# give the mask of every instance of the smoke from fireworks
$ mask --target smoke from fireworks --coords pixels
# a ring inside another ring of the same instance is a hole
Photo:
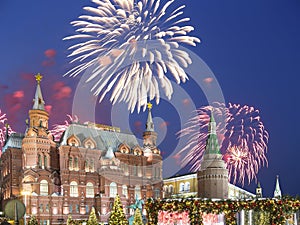
[[[61,137],[64,132],[68,127],[70,124],[74,123],[78,123],[79,121],[78,117],[75,115],[76,116],[67,115],[67,120],[64,121],[64,124],[57,124],[53,125],[53,129],[51,130],[50,131],[53,136],[55,141],[60,141]]]
[[[11,135],[9,134],[13,133],[13,131],[9,125],[8,126],[7,121],[6,114],[2,114],[1,108],[0,111],[0,155],[2,151],[2,147],[4,146],[6,138],[6,134]]]
[[[214,103],[210,106],[204,106],[197,110],[197,115],[189,120],[187,127],[178,132],[180,137],[187,136],[189,139],[187,145],[181,150],[179,154],[186,153],[185,157],[182,160],[183,166],[190,165],[192,171],[197,171],[200,167],[204,152],[207,138],[208,138],[208,125],[210,118],[212,107],[217,126],[217,132],[221,150],[228,169],[230,178],[233,183],[240,182],[238,183],[244,184],[246,177],[249,183],[254,179],[255,179],[259,169],[268,163],[266,156],[268,139],[269,137],[268,133],[265,129],[259,115],[259,111],[247,105],[242,106],[238,104],[231,104],[230,102],[227,108],[224,104]]]
[[[77,34],[64,38],[64,40],[85,40],[68,48],[73,52],[68,56],[74,58],[71,63],[75,62],[80,63],[66,74],[74,77],[82,73],[88,69],[89,76],[86,82],[93,81],[91,90],[95,95],[100,96],[100,102],[104,98],[107,93],[112,90],[110,100],[113,104],[119,101],[126,101],[131,112],[136,108],[139,111],[141,107],[146,108],[147,98],[151,99],[156,99],[156,103],[159,104],[160,94],[159,87],[163,88],[165,95],[170,99],[173,92],[171,82],[166,74],[171,73],[177,83],[185,82],[188,78],[183,68],[188,67],[192,62],[187,52],[179,49],[179,44],[185,44],[194,46],[201,41],[198,38],[187,35],[195,29],[191,26],[185,25],[190,19],[182,16],[185,5],[178,7],[174,10],[170,9],[174,0],[167,1],[163,6],[160,0],[92,0],[97,6],[83,8],[92,15],[81,15],[78,20],[71,23],[77,30]]]

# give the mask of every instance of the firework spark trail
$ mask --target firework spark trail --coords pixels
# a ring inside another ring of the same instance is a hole
[[[71,63],[75,62],[79,64],[65,74],[74,77],[88,70],[90,74],[86,82],[93,81],[91,91],[102,100],[108,92],[112,91],[110,100],[113,104],[119,101],[126,101],[131,112],[137,107],[138,112],[141,108],[145,109],[148,97],[151,100],[155,99],[157,104],[159,103],[160,95],[159,87],[163,89],[165,95],[170,99],[173,92],[171,82],[166,74],[170,72],[177,83],[184,82],[188,79],[187,75],[184,70],[192,62],[187,52],[179,49],[179,44],[184,44],[194,46],[201,41],[198,38],[187,35],[195,28],[186,24],[190,19],[183,16],[183,9],[186,7],[183,5],[172,11],[171,8],[174,0],[167,1],[163,6],[160,0],[91,0],[97,7],[83,7],[90,15],[81,15],[78,20],[71,23],[76,29],[77,34],[64,38],[64,40],[85,40],[70,47],[71,53],[68,57],[72,57]],[[155,41],[154,45],[151,41]]]
[[[7,118],[5,112],[3,115],[1,110],[0,108],[0,152],[2,152],[2,148],[4,145],[6,138],[6,133],[8,133],[8,135],[9,135],[14,132],[11,127],[7,124]]]
[[[257,173],[262,166],[267,166],[268,162],[266,157],[268,140],[269,136],[261,120],[260,121],[259,111],[246,105],[242,106],[238,104],[233,104],[229,103],[227,108],[224,104],[217,103],[213,103],[212,106],[206,106],[202,107],[196,111],[196,116],[190,119],[185,128],[178,132],[179,137],[187,136],[189,138],[186,146],[181,150],[179,154],[186,153],[185,157],[181,160],[184,166],[189,165],[191,166],[191,171],[196,171],[200,168],[201,160],[202,160],[208,135],[208,125],[212,107],[217,125],[217,132],[220,144],[221,151],[228,168],[231,181],[234,183],[238,182],[244,184],[246,177],[249,183],[256,178]]]
[[[76,116],[67,115],[67,120],[64,121],[64,124],[57,124],[53,125],[53,129],[51,130],[50,131],[54,138],[54,141],[60,141],[61,137],[64,132],[68,127],[70,124],[74,123],[78,123],[79,121],[78,117],[75,115]]]

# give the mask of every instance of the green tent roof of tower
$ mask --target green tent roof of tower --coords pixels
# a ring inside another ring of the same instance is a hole
[[[206,143],[205,154],[221,154],[220,149],[219,143],[218,142],[218,138],[216,132],[216,124],[212,111],[208,128],[208,138]]]

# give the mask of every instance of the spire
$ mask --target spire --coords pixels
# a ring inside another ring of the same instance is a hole
[[[274,198],[281,198],[282,197],[281,192],[281,191],[279,183],[279,177],[277,174],[276,179],[276,184],[274,192]]]
[[[213,110],[211,110],[211,114],[210,121],[208,127],[208,140],[207,138],[205,153],[208,154],[221,154],[220,149],[218,142],[218,138],[216,132],[216,123],[213,114]]]
[[[215,134],[216,136],[216,124],[213,113],[213,107],[211,110],[211,115],[209,124],[208,129],[209,134]]]
[[[260,182],[258,182],[258,184],[257,188],[261,188]]]
[[[35,97],[33,101],[34,102],[33,107],[33,109],[44,110],[44,105],[45,103],[43,99],[41,90],[40,83],[42,79],[43,76],[39,73],[35,76],[37,83],[36,91],[35,93]]]
[[[256,197],[258,198],[262,198],[262,189],[260,183],[259,181],[256,189]]]
[[[105,158],[110,159],[112,159],[114,156],[113,148],[112,147],[108,147],[108,149],[105,155]]]
[[[149,102],[147,105],[148,111],[148,115],[146,125],[146,131],[153,131],[154,133],[154,126],[152,118],[151,110],[152,108],[152,104]]]

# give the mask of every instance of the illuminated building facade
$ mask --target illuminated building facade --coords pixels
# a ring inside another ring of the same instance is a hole
[[[48,129],[49,114],[45,109],[40,83],[42,78],[40,74],[36,75],[37,84],[33,106],[29,113],[29,122],[25,134],[12,134],[6,141],[1,158],[1,171],[2,207],[11,199],[18,198],[22,200],[26,206],[26,214],[36,216],[40,224],[65,224],[70,213],[75,220],[87,219],[91,208],[95,207],[99,221],[108,221],[114,198],[118,193],[124,206],[124,210],[128,216],[130,212],[126,207],[134,203],[136,198],[141,199],[162,197],[162,158],[159,150],[156,145],[157,134],[154,130],[151,112],[151,104],[148,105],[148,116],[146,124],[146,129],[143,134],[143,146],[139,146],[137,139],[133,134],[121,132],[118,128],[90,123],[86,124],[72,124],[66,129],[59,142],[55,142],[53,136]]]
[[[163,194],[165,198],[180,198],[193,197],[197,197],[198,193],[197,172],[193,172],[195,173],[191,173],[180,175],[179,175],[164,179],[163,182],[164,186],[163,187]],[[256,197],[256,195],[252,193],[234,185],[228,182],[228,199],[251,199]]]

